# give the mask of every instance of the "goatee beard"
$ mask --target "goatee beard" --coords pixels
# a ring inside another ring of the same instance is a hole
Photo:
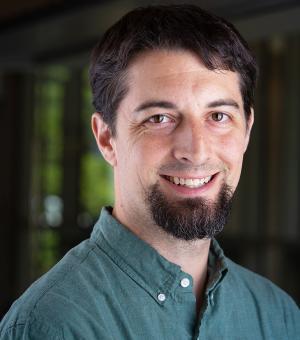
[[[223,184],[216,200],[213,201],[201,198],[195,198],[181,199],[176,201],[168,199],[160,189],[158,182],[150,187],[146,195],[146,200],[150,209],[153,221],[165,231],[177,238],[189,241],[199,239],[212,238],[222,230],[227,221],[231,209],[232,203],[233,192],[227,184]]]

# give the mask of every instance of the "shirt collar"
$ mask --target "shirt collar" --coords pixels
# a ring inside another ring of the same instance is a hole
[[[162,292],[167,296],[172,294],[178,286],[178,282],[183,278],[188,277],[192,283],[192,277],[181,270],[180,266],[170,262],[160,255],[157,251],[126,228],[111,215],[112,208],[106,207],[102,209],[100,217],[95,226],[92,233],[91,238],[118,266],[138,284],[144,288],[160,305],[164,302],[157,299],[158,295]],[[211,244],[208,263],[208,278],[207,291],[211,291],[215,289],[222,280],[227,271],[227,268],[223,252],[215,239]],[[193,290],[191,285],[190,290]]]
[[[222,249],[216,239],[212,239],[208,260],[208,281],[206,289],[207,294],[208,293],[213,292],[220,284],[226,275],[228,271],[228,267],[226,262],[226,258]]]

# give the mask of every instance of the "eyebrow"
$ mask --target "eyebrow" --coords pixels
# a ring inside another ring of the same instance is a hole
[[[162,108],[169,109],[178,110],[177,106],[173,103],[168,101],[160,101],[150,100],[152,101],[147,101],[139,105],[134,111],[136,113],[151,108]]]
[[[178,110],[178,108],[174,103],[167,101],[161,101],[151,100],[145,102],[141,104],[137,107],[135,108],[134,112],[137,113],[144,110],[152,108],[163,108],[167,109]],[[229,106],[233,107],[237,109],[241,109],[237,102],[231,99],[220,99],[211,102],[206,105],[207,108],[213,108],[221,106]]]
[[[240,108],[239,104],[235,101],[231,99],[219,99],[221,100],[216,100],[209,103],[208,103],[206,107],[211,108],[213,108],[221,106],[229,106],[233,107],[237,109],[241,109]]]

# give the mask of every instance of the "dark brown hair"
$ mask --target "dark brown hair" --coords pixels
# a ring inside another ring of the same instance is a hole
[[[240,86],[246,118],[248,118],[253,106],[255,85],[258,71],[256,62],[246,42],[232,24],[219,17],[205,11],[196,6],[184,4],[184,5],[153,6],[135,9],[124,16],[107,31],[93,50],[90,69],[90,80],[93,96],[93,104],[97,112],[101,114],[103,119],[109,126],[113,134],[115,134],[116,113],[119,105],[128,90],[126,82],[126,70],[130,62],[140,53],[150,50],[186,50],[196,54],[208,69],[212,70],[216,69],[233,71],[238,73],[240,77]]]

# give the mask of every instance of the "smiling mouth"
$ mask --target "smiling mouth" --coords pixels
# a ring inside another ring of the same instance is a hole
[[[199,188],[210,182],[214,177],[216,175],[212,175],[202,178],[196,178],[190,179],[192,178],[185,178],[169,176],[161,176],[163,177],[170,182],[176,185],[191,188]]]

